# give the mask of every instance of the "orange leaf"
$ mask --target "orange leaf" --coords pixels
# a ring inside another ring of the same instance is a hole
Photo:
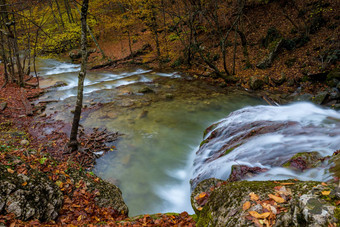
[[[207,196],[207,193],[205,192],[200,193],[198,196],[195,197],[196,200],[199,200]]]
[[[252,204],[248,201],[246,201],[243,205],[243,209],[244,211],[249,209],[251,205]]]
[[[279,183],[282,185],[294,185],[296,183]]]
[[[260,214],[258,212],[254,211],[249,211],[249,214],[254,217],[258,219],[264,219],[270,216],[270,212],[267,212]]]
[[[12,174],[15,172],[15,171],[10,168],[7,168],[7,171]]]
[[[269,198],[273,199],[275,202],[280,203],[284,203],[285,201],[282,197],[276,196],[271,194],[267,195],[269,196]]]
[[[321,192],[323,196],[324,194],[325,196],[329,195],[331,191],[323,191]]]
[[[200,211],[204,208],[201,207],[198,207],[197,210]]]
[[[27,182],[25,182],[21,184],[23,185],[21,186],[26,186],[27,184]]]
[[[340,200],[337,200],[335,203],[336,205],[340,205]]]
[[[327,184],[323,182],[320,184],[323,186],[327,186]]]
[[[252,191],[249,195],[251,200],[254,201],[258,201],[259,200],[259,196],[257,195],[253,192]]]

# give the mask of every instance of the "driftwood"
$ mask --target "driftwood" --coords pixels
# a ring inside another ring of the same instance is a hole
[[[26,93],[24,89],[22,87],[21,89],[21,98],[22,98],[21,100],[25,108],[26,114],[28,116],[32,116],[33,114],[33,110],[31,104],[27,98],[25,96]]]

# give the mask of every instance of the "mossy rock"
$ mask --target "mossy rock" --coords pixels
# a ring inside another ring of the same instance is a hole
[[[323,157],[317,152],[315,151],[313,152],[303,152],[295,154],[294,156],[290,158],[287,162],[282,165],[284,167],[290,168],[296,170],[304,171],[304,170],[317,167],[321,163],[320,159]]]
[[[20,219],[25,221],[33,219],[37,219],[43,222],[53,220],[57,218],[59,210],[61,209],[63,199],[63,195],[58,186],[53,182],[49,180],[47,176],[42,173],[35,170],[31,170],[28,175],[26,175],[11,173],[2,165],[0,165],[0,214],[13,213],[17,219]]]
[[[121,214],[127,216],[129,211],[128,208],[123,199],[121,190],[116,186],[99,178],[93,174],[89,174],[84,171],[80,171],[75,169],[69,169],[68,173],[74,181],[76,183],[83,179],[87,187],[90,192],[97,190],[100,191],[95,199],[98,206],[103,207],[108,207],[112,208]]]
[[[217,187],[209,193],[209,197],[207,202],[202,209],[194,209],[198,217],[197,226],[254,226],[254,223],[245,217],[249,216],[249,211],[256,211],[260,208],[262,210],[261,204],[254,205],[244,211],[243,204],[250,200],[249,194],[252,192],[259,196],[259,201],[264,201],[269,199],[269,194],[275,194],[274,188],[282,184],[272,181],[255,182],[242,181],[229,183]],[[284,181],[280,183],[291,183],[285,187],[291,191],[291,197],[279,206],[284,207],[285,211],[276,214],[275,226],[326,226],[330,223],[339,223],[339,220],[334,216],[337,212],[337,208],[331,200],[330,202],[330,197],[321,194],[325,191],[331,191],[330,194],[335,193],[336,189],[335,185],[322,186],[320,182],[314,182],[310,181],[306,182]],[[197,187],[200,188],[202,183],[204,185],[211,181],[209,179],[200,183]],[[191,197],[193,199],[199,191],[195,189]]]

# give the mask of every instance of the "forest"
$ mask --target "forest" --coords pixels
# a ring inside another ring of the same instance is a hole
[[[340,222],[339,196],[340,150],[340,115],[340,41],[339,36],[340,4],[337,0],[61,0],[0,0],[0,224],[8,226],[51,225],[168,226],[275,226],[306,225],[337,226]],[[187,206],[172,205],[171,198],[178,196],[166,190],[165,196],[155,189],[158,184],[168,185],[173,181],[188,183]],[[180,170],[188,173],[180,181],[171,174]],[[194,153],[189,152],[186,146],[197,147]],[[230,203],[223,198],[222,194],[230,196]],[[263,159],[267,151],[272,160]],[[280,141],[273,139],[275,135],[282,135]],[[225,161],[222,174],[218,168]],[[157,158],[163,163],[152,165]],[[262,136],[261,143],[252,143]],[[139,172],[145,172],[146,177],[139,176]],[[165,172],[156,176],[152,172]]]

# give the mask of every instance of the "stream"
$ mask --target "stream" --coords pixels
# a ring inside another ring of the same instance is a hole
[[[118,186],[122,191],[124,200],[128,206],[130,216],[149,213],[184,212],[193,213],[190,202],[190,189],[202,180],[213,177],[227,180],[231,173],[232,166],[258,167],[266,171],[256,175],[246,175],[244,179],[253,180],[279,180],[292,178],[323,181],[331,179],[327,166],[321,164],[315,168],[299,171],[282,167],[292,156],[300,152],[317,152],[320,157],[330,156],[340,148],[340,111],[327,109],[308,103],[303,102],[277,107],[263,105],[264,101],[254,97],[243,91],[229,89],[206,83],[204,80],[194,79],[181,73],[165,71],[160,72],[139,68],[130,68],[111,71],[88,72],[85,82],[84,101],[85,110],[80,123],[83,127],[94,128],[105,128],[113,132],[118,131],[122,135],[115,149],[98,159],[93,171],[102,178]],[[61,86],[52,88],[37,101],[52,101],[44,111],[56,120],[60,120],[70,123],[73,116],[71,112],[74,108],[79,65],[48,59],[39,61],[39,69],[42,87],[49,87],[56,84]],[[210,132],[203,139],[203,131],[215,122]]]
[[[82,118],[81,123],[84,127],[105,127],[110,131],[118,131],[124,134],[118,144],[115,150],[98,159],[94,171],[99,176],[117,185],[122,191],[124,199],[128,206],[130,216],[148,213],[171,212],[186,212],[193,213],[190,203],[190,186],[189,181],[192,175],[192,165],[195,153],[202,138],[204,129],[214,122],[226,116],[231,112],[246,106],[264,104],[263,101],[239,91],[228,91],[224,88],[208,85],[204,81],[196,80],[176,72],[158,72],[138,68],[125,70],[120,69],[113,72],[88,72],[85,80],[84,99],[84,105],[92,105],[99,102],[104,105]],[[57,83],[66,85],[51,89],[37,101],[53,100],[58,101],[48,105],[46,111],[47,115],[53,115],[56,120],[71,122],[72,116],[71,111],[75,103],[77,76],[80,68],[78,64],[67,63],[51,59],[40,60],[38,65],[41,82],[41,87],[48,87]]]

